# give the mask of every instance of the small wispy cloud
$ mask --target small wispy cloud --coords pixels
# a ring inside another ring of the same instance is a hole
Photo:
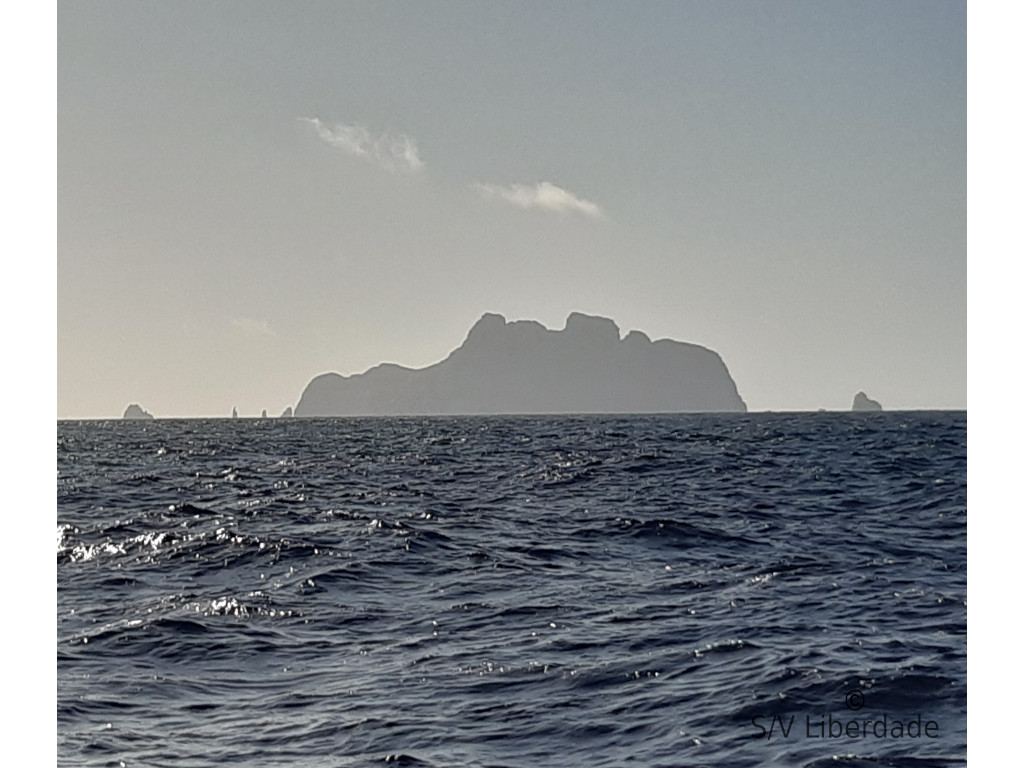
[[[603,218],[604,211],[596,204],[580,197],[565,189],[545,181],[534,185],[514,184],[505,186],[490,184],[475,184],[474,188],[484,196],[499,199],[524,209],[541,209],[564,215],[572,213],[578,213],[593,219]]]
[[[304,118],[297,118],[312,125],[320,139],[352,156],[372,162],[392,173],[416,173],[424,168],[415,139],[403,134],[393,135],[385,133],[375,135],[365,127],[357,124],[337,124],[329,126],[317,118]]]
[[[230,323],[233,328],[247,334],[274,337],[278,336],[277,332],[271,327],[266,319],[258,319],[247,317],[236,317],[230,319]]]

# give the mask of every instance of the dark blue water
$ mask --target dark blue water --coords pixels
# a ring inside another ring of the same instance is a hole
[[[966,414],[961,413],[751,414],[725,416],[210,420],[58,423],[57,562],[58,757],[60,765],[163,766],[611,766],[957,766],[966,764]]]

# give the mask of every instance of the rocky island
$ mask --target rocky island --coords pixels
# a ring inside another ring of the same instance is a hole
[[[133,403],[128,406],[125,411],[122,418],[129,420],[153,420],[154,416],[143,409],[140,405]]]
[[[415,370],[387,362],[355,376],[324,373],[308,383],[294,411],[295,416],[599,413],[710,412],[746,412],[746,406],[719,354],[702,346],[666,339],[653,341],[644,333],[633,330],[621,339],[618,326],[610,319],[572,312],[562,331],[548,329],[538,322],[526,320],[508,322],[502,315],[487,313],[472,327],[465,341],[444,360],[425,368]]]
[[[880,403],[868,397],[862,390],[855,395],[851,411],[879,411],[883,410]]]

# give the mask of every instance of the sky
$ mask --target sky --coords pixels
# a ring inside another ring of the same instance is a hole
[[[385,361],[418,368],[446,358],[485,311],[561,329],[573,310],[613,318],[622,330],[701,344],[720,353],[750,410],[848,410],[860,389],[889,409],[964,409],[967,402],[967,44],[965,3],[946,0],[619,2],[58,2],[57,6],[57,418],[116,418],[133,402],[160,417],[279,415],[320,372],[358,373]]]

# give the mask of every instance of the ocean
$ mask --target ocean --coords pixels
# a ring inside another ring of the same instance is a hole
[[[966,766],[967,566],[966,412],[885,412],[622,416],[164,420],[57,422],[57,757],[61,766],[420,766],[428,768],[519,768],[529,766]]]

